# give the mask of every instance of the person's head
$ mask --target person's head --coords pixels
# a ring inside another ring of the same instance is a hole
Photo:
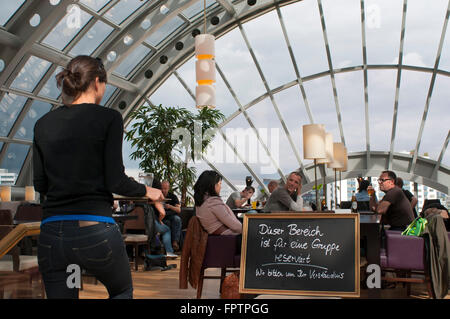
[[[387,170],[382,172],[378,180],[379,185],[381,190],[384,192],[385,192],[395,187],[396,187],[395,182],[396,178],[397,178],[396,174],[392,171]]]
[[[164,181],[162,181],[161,186],[161,190],[164,196],[167,197],[168,193],[170,189],[170,183],[166,180]]]
[[[302,177],[299,172],[293,171],[295,172],[291,172],[288,177],[286,182],[285,187],[289,193],[290,194],[294,193],[297,189],[299,190],[298,194],[300,194],[302,179]]]
[[[367,190],[367,189],[370,184],[371,183],[367,180],[364,179],[360,181],[358,190],[359,192]]]
[[[203,203],[205,195],[214,196],[219,196],[220,194],[222,180],[222,176],[213,170],[207,170],[202,172],[198,179],[193,188],[194,190],[194,196],[195,206],[201,206]]]
[[[248,186],[241,192],[241,196],[244,197],[251,198],[253,195],[255,191],[254,187],[250,186]]]
[[[278,186],[278,182],[275,180],[271,180],[268,184],[268,189],[271,194]]]
[[[65,69],[56,75],[57,87],[61,89],[63,103],[70,104],[78,98],[79,98],[81,94],[88,93],[92,95],[95,99],[95,103],[99,104],[103,97],[107,80],[107,74],[101,59],[83,55],[81,55],[74,58],[70,61]]]
[[[398,177],[397,177],[395,181],[395,185],[400,188],[403,188],[404,183],[402,178]]]

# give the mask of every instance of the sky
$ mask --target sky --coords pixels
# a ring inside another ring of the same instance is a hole
[[[291,85],[286,89],[274,94],[273,100],[266,98],[256,104],[252,103],[266,93],[263,78],[271,90],[296,81],[296,76],[276,11],[272,11],[242,25],[243,33],[237,28],[216,40],[216,62],[236,94],[238,101],[233,98],[221,77],[217,73],[217,107],[228,117],[239,109],[239,104],[248,108],[247,113],[255,127],[262,130],[272,154],[285,174],[299,167],[298,161],[280,121],[285,123],[294,145],[304,164],[309,164],[311,160],[303,160],[302,137],[302,125],[310,123],[299,85]],[[341,141],[336,112],[336,103],[342,114],[344,140],[349,152],[366,151],[365,128],[365,114],[363,70],[352,72],[337,72],[334,77],[337,91],[337,103],[333,96],[332,80],[329,75],[314,78],[303,82],[307,100],[315,123],[324,124],[327,131],[332,133],[335,142]],[[302,79],[329,70],[317,0],[305,0],[281,8],[281,13]],[[408,0],[403,58],[403,64],[433,69],[448,1],[434,0],[431,7],[427,1]],[[333,69],[363,65],[362,44],[359,0],[329,1],[322,1]],[[398,64],[403,0],[365,1],[367,57],[368,65],[394,65]],[[395,102],[397,74],[397,68],[379,69],[371,68],[368,72],[368,93],[370,142],[372,151],[389,151]],[[398,118],[394,152],[408,152],[415,147],[431,81],[431,73],[402,70],[398,104]],[[438,74],[435,82],[428,115],[419,151],[420,156],[427,152],[432,159],[438,158],[449,129],[450,78]],[[242,129],[249,143],[236,144],[243,157],[257,174],[263,177],[279,177],[276,172],[267,173],[269,160],[262,146],[254,146],[255,136],[244,116],[240,114],[222,128],[224,133],[229,132],[232,141],[237,129]],[[244,179],[248,172],[238,159],[227,159],[225,155],[233,152],[218,135],[210,152],[216,167],[236,183]],[[150,98],[153,103],[194,109],[194,102],[175,77],[171,76]],[[192,92],[195,92],[195,61],[193,57],[177,70]],[[439,69],[450,72],[450,37],[447,32],[442,51]],[[262,70],[260,75],[244,40],[244,35],[248,40]],[[442,164],[450,166],[450,153],[447,149]],[[126,160],[128,168],[136,167],[136,163]],[[276,134],[276,142],[270,143],[271,137]],[[128,145],[124,145],[125,155],[130,149]],[[221,161],[216,154],[224,154]]]

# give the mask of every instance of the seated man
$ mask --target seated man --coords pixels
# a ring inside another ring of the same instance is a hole
[[[300,194],[302,185],[302,179],[301,175],[297,172],[293,172],[289,174],[286,184],[282,188],[281,186],[275,189],[271,194],[262,212],[281,211],[298,211],[311,210],[303,208],[303,199]],[[292,198],[296,198],[295,202]]]
[[[226,203],[231,209],[241,208],[247,201],[251,198],[255,191],[254,187],[250,186],[248,186],[241,192],[237,191],[232,193],[227,200]]]
[[[169,191],[170,187],[170,183],[167,181],[163,181],[161,184],[161,190],[165,198],[171,200],[164,203],[164,207],[166,215],[162,220],[165,225],[169,226],[171,230],[172,240],[172,246],[175,251],[179,251],[180,249],[179,243],[181,238],[181,229],[182,223],[180,215],[181,213],[181,205],[176,195]]]
[[[370,209],[375,212],[383,215],[382,222],[391,226],[389,230],[399,230],[403,231],[414,219],[413,211],[410,202],[404,194],[402,190],[395,185],[396,175],[393,171],[383,171],[378,180],[380,186],[380,190],[386,193],[382,200],[376,204],[374,196],[370,196]],[[370,185],[368,189],[372,187]]]

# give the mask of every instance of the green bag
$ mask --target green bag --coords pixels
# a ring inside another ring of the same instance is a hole
[[[402,233],[402,235],[413,236],[421,236],[426,227],[427,221],[425,218],[419,217],[418,216]]]

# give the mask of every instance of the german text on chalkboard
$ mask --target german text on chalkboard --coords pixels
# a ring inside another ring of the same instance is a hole
[[[240,293],[258,293],[327,296],[359,296],[359,214],[331,214],[281,213],[279,214],[253,214],[244,216],[244,225],[241,264]]]

